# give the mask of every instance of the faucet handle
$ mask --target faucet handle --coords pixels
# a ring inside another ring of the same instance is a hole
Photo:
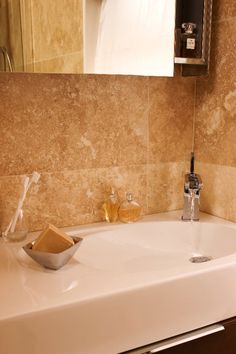
[[[190,190],[195,190],[199,192],[202,188],[203,184],[200,175],[193,173],[189,173],[185,175],[185,180],[184,189],[187,194],[189,191]]]

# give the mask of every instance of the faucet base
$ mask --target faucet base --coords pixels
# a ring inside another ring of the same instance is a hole
[[[192,200],[188,194],[185,194],[184,199],[184,205],[182,219],[184,221],[199,221],[199,196],[195,196],[195,198],[192,202]]]
[[[187,221],[185,222],[190,221],[195,221],[193,222],[198,221],[201,220],[199,218],[195,218],[191,219],[192,218],[185,218],[182,214],[181,219],[183,221]]]

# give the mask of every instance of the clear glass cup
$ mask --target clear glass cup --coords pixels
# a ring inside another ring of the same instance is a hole
[[[8,224],[6,222],[2,228],[2,236],[5,241],[12,242],[19,242],[25,240],[27,236],[28,232],[28,226],[27,222],[23,209],[20,209],[19,213],[14,230],[14,231],[10,228],[9,227],[10,220]]]

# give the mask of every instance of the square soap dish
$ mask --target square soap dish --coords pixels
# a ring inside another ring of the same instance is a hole
[[[79,247],[83,239],[79,237],[75,236],[71,236],[74,242],[74,244],[70,247],[59,253],[42,252],[42,251],[33,250],[32,247],[35,241],[31,242],[27,244],[23,247],[24,251],[33,259],[38,263],[46,268],[57,270],[59,269],[67,263],[77,250]]]

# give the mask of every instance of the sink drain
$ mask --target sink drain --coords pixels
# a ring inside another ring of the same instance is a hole
[[[190,262],[195,263],[201,263],[206,262],[212,260],[212,257],[210,256],[194,256],[193,258],[192,256],[189,260]]]

